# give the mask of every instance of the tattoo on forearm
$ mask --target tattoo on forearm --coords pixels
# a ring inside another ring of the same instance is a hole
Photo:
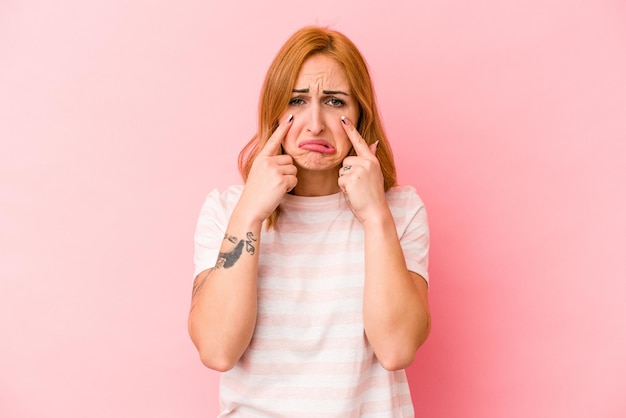
[[[202,275],[198,275],[195,280],[193,285],[192,296],[192,300],[198,294],[205,284],[209,275],[210,275],[212,269],[206,274]]]
[[[229,268],[235,265],[241,256],[245,247],[247,253],[254,256],[255,250],[254,244],[257,240],[252,232],[247,232],[246,239],[239,239],[227,233],[224,238],[236,246],[229,252],[220,252],[218,258],[216,265],[216,268]]]
[[[254,237],[253,233],[249,231],[246,235],[247,238],[246,243],[246,250],[250,255],[254,255],[255,251],[255,247],[252,243],[257,241]]]
[[[196,303],[196,299],[195,301],[196,296],[201,290],[204,286],[213,269],[209,269],[206,274],[202,275],[198,275],[195,279],[193,284],[192,295],[192,302],[190,310],[190,314],[194,310]]]

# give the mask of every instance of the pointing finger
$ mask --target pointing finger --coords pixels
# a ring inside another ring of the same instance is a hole
[[[293,119],[293,115],[291,113],[287,118],[286,122],[279,125],[267,141],[263,148],[258,155],[263,155],[270,156],[277,155],[281,145],[283,139],[290,127],[292,123]]]
[[[362,156],[371,155],[372,153],[366,142],[359,133],[357,129],[349,119],[342,115],[341,119],[343,127],[347,134],[352,144],[357,156]]]

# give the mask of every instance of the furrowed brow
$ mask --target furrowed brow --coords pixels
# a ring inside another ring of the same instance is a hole
[[[349,94],[345,92],[338,90],[323,90],[322,93],[328,95],[342,95],[349,96]],[[311,91],[307,88],[303,89],[293,89],[292,92],[295,93],[308,93]]]
[[[323,94],[336,95],[342,95],[349,96],[349,94],[345,92],[336,90],[325,90],[324,89]]]

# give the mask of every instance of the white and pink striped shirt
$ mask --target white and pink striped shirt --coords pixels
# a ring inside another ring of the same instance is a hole
[[[414,413],[405,371],[387,371],[378,362],[364,334],[363,319],[364,249],[364,234],[362,226],[347,206],[342,193],[319,197],[306,197],[286,195],[280,205],[281,213],[276,228],[268,231],[263,227],[259,244],[258,316],[254,335],[248,349],[234,368],[221,375],[220,388],[221,417],[342,417],[413,417]],[[425,206],[412,187],[400,186],[388,190],[387,195],[408,269],[427,279],[429,235]],[[215,190],[209,194],[202,209],[195,236],[195,275],[215,265],[230,216],[243,190],[243,186],[231,186],[223,192]]]

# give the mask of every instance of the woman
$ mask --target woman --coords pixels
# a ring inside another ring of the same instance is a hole
[[[396,187],[395,170],[390,148],[377,111],[372,84],[365,62],[354,44],[339,32],[309,26],[295,33],[284,45],[269,68],[260,99],[258,133],[240,153],[239,167],[246,184],[210,193],[202,209],[196,232],[196,271],[188,330],[205,366],[222,372],[220,387],[221,416],[288,417],[414,416],[404,368],[410,365],[417,350],[429,334],[430,318],[427,297],[428,228],[424,206],[412,187]]]

